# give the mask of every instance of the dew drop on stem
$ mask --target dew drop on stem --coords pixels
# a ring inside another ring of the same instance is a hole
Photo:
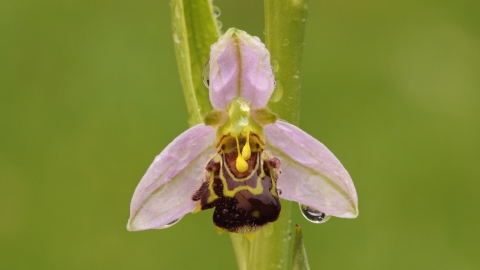
[[[221,14],[221,11],[219,7],[215,6],[213,6],[213,13],[214,17],[218,18]]]
[[[204,66],[202,73],[202,79],[204,84],[208,89],[209,85],[209,79],[210,67],[209,62],[208,60]]]

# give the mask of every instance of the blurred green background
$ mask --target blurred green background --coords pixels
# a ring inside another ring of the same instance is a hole
[[[235,269],[236,265],[228,234],[218,236],[212,225],[210,211],[188,216],[170,229],[130,233],[126,231],[130,199],[138,182],[155,156],[187,127],[187,116],[174,54],[168,1],[23,1],[1,0],[0,8],[0,269]],[[296,210],[291,222],[301,224],[312,269],[480,269],[480,229],[480,2],[444,0],[394,1],[316,1],[310,3],[302,77],[301,127],[328,146],[349,170],[359,194],[360,216],[355,220],[333,219],[322,225],[310,224]],[[263,38],[263,2],[256,0],[214,0],[222,12],[223,30],[236,27]]]

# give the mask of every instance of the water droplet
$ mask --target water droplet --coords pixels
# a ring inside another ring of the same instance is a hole
[[[329,220],[330,216],[328,216],[324,213],[315,209],[299,203],[300,209],[303,215],[308,221],[319,224],[324,223]]]
[[[176,18],[179,19],[181,18],[181,13],[180,6],[176,4],[175,3],[174,9],[174,13]]]
[[[279,69],[279,61],[275,59],[274,58],[271,62],[272,66],[272,69],[274,73],[277,73]]]
[[[167,224],[161,227],[163,229],[171,227],[180,221],[181,218],[174,220],[171,222],[170,222]]]
[[[305,13],[302,19],[302,22],[306,22],[308,14],[306,13]],[[305,9],[308,9],[307,4],[305,4]]]
[[[263,33],[265,36],[266,34],[266,30],[264,28]]]
[[[215,6],[213,6],[213,13],[214,17],[218,18],[221,14],[221,11],[219,7]]]
[[[271,97],[270,100],[272,102],[276,102],[280,101],[283,95],[283,88],[282,83],[278,80],[277,79],[275,86],[274,92],[273,92]]]
[[[270,224],[262,228],[261,233],[264,238],[268,238],[272,236],[275,230],[273,225],[272,227],[272,224]]]
[[[285,46],[289,45],[290,42],[286,37],[283,41],[283,46]]]
[[[180,43],[180,39],[178,34],[176,30],[174,30],[173,37],[174,42],[176,43]]]
[[[298,79],[300,77],[299,74],[300,76],[300,71],[296,71],[293,77],[294,79]]]
[[[220,29],[223,27],[223,23],[221,21],[217,20],[217,28]]]
[[[283,194],[282,193],[282,190],[281,189],[277,189],[278,196],[279,195]]]
[[[204,66],[202,73],[202,79],[204,84],[208,89],[209,85],[209,76],[210,70],[209,59]]]

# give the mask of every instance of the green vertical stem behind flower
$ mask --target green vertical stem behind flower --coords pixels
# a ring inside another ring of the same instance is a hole
[[[265,23],[266,45],[269,51],[276,80],[276,87],[268,105],[275,113],[279,114],[280,118],[297,125],[299,124],[300,76],[304,43],[304,36],[308,5],[308,0],[265,0]],[[249,245],[248,258],[241,258],[246,254],[245,250],[239,251],[239,248],[247,249],[248,244],[241,235],[231,235],[240,269],[288,269],[290,256],[291,230],[291,203],[282,199],[282,211],[278,221],[271,223],[265,228],[259,231],[255,240]]]
[[[209,100],[208,88],[204,86],[202,78],[202,70],[209,58],[210,46],[218,40],[220,34],[215,17],[213,13],[213,7],[210,0],[171,0],[173,35],[176,56],[180,75],[189,114],[189,125],[192,126],[203,122],[204,113],[213,110]]]
[[[278,114],[283,119],[295,125],[299,125],[299,114],[300,92],[301,83],[300,80],[304,41],[304,37],[308,6],[308,0],[265,0],[265,22],[266,46],[270,53],[273,68],[277,85],[268,105],[271,110]]]

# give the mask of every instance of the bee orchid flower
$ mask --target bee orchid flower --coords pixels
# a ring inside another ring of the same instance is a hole
[[[358,214],[356,190],[348,173],[336,157],[320,142],[297,127],[277,118],[266,106],[275,86],[275,82],[268,51],[258,37],[252,37],[242,30],[230,29],[211,47],[208,76],[209,97],[214,110],[206,115],[204,123],[191,127],[171,142],[154,160],[136,188],[132,199],[127,229],[131,231],[168,228],[188,213],[213,208],[213,221],[215,226],[224,231],[249,234],[276,220],[280,214],[281,206],[279,198],[299,202],[307,213],[322,215],[320,220],[328,216],[355,218]]]

